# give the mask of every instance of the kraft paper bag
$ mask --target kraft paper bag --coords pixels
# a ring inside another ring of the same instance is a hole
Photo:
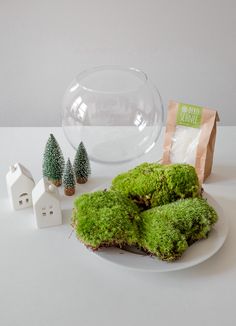
[[[202,184],[211,173],[213,163],[213,159],[216,136],[216,122],[220,120],[217,111],[204,107],[188,104],[180,103],[173,101],[169,101],[168,112],[165,135],[164,142],[164,150],[162,164],[181,163],[186,163],[194,165],[200,182]]]

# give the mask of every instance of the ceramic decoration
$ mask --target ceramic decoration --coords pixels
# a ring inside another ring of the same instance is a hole
[[[35,185],[35,183],[31,174],[29,170],[25,168],[22,164],[18,163],[14,163],[16,164],[10,166],[6,178],[8,193],[11,204],[14,210],[22,209],[33,206],[32,205],[32,191]]]
[[[60,204],[59,192],[56,186],[50,183],[43,177],[38,183],[33,190],[32,195],[33,204],[36,226],[39,228],[49,227],[58,225],[62,224],[62,216]]]

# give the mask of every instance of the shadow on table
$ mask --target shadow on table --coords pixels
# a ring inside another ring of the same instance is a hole
[[[63,209],[62,212],[62,224],[71,224],[72,210],[73,209]]]
[[[110,185],[111,182],[111,178],[107,177],[91,177],[91,179],[89,179],[87,183],[83,184],[77,184],[77,190],[76,192],[78,195],[84,193],[98,190],[102,190]]]
[[[226,182],[227,181],[236,182],[236,167],[231,165],[227,166],[216,165],[214,168],[213,172],[207,179],[205,183],[207,184],[216,183]]]

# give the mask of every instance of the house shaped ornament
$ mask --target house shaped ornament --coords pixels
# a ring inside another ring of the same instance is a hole
[[[11,205],[15,210],[27,208],[32,206],[32,191],[35,185],[35,183],[31,174],[28,169],[26,169],[23,165],[19,163],[15,163],[15,164],[10,166],[8,172],[6,176],[6,179],[8,194],[11,204]]]
[[[32,195],[34,214],[36,226],[39,228],[49,227],[58,225],[62,224],[62,215],[61,211],[60,202],[59,192],[56,186],[50,183],[43,177],[37,184],[33,190]]]

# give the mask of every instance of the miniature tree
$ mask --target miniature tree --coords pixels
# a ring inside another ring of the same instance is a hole
[[[91,173],[90,163],[86,149],[83,143],[84,142],[81,142],[78,147],[75,157],[74,162],[74,169],[77,183],[82,184],[87,182],[88,178],[88,177]]]
[[[64,172],[63,177],[63,181],[64,191],[65,195],[70,196],[74,195],[75,191],[75,186],[76,184],[74,171],[71,162],[69,158],[68,158]]]
[[[53,134],[50,134],[50,136],[46,144],[43,159],[43,176],[48,178],[54,185],[59,186],[61,185],[64,166],[64,158],[60,147],[58,143]]]

